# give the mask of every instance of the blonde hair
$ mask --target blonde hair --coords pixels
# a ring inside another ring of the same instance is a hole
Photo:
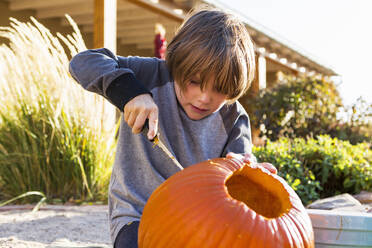
[[[172,41],[167,46],[166,61],[172,76],[175,81],[180,87],[182,91],[184,91],[190,79],[200,72],[201,89],[204,89],[209,78],[213,76],[215,80],[213,88],[218,92],[227,95],[229,102],[233,102],[243,95],[249,88],[254,77],[255,69],[255,61],[254,46],[247,30],[244,25],[238,18],[231,14],[217,9],[213,9],[207,6],[204,6],[190,12],[188,17],[180,27]]]

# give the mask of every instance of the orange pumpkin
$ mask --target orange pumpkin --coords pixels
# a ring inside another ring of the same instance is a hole
[[[139,228],[138,242],[139,248],[244,248],[259,248],[264,247],[271,248],[278,247],[282,248],[297,247],[314,247],[314,235],[310,219],[298,196],[290,186],[280,177],[259,166],[244,164],[234,159],[216,158],[189,167],[175,174],[158,187],[150,197],[144,209]]]

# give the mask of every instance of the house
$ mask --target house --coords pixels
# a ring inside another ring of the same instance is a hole
[[[154,56],[154,51],[155,24],[161,24],[166,30],[165,39],[171,41],[175,31],[185,17],[186,13],[193,7],[201,3],[208,3],[225,10],[231,7],[217,0],[82,0],[0,0],[0,26],[8,26],[10,16],[22,21],[29,21],[29,17],[33,16],[53,32],[59,32],[63,34],[69,33],[73,30],[64,15],[69,14],[78,25],[88,48],[101,47],[106,47],[123,56],[131,55],[148,56]],[[243,14],[234,12],[243,20],[256,45],[257,73],[251,88],[244,98],[257,94],[259,89],[271,86],[275,83],[278,71],[295,75],[304,74],[326,77],[337,75],[330,67],[321,63],[311,55],[253,21]]]

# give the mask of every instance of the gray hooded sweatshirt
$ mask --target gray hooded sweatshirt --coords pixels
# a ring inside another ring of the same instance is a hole
[[[248,115],[239,102],[224,106],[218,111],[200,120],[193,120],[188,117],[177,100],[174,87],[174,82],[165,62],[156,58],[130,57],[116,56],[106,48],[81,52],[72,58],[69,69],[72,76],[83,88],[103,96],[122,111],[125,104],[138,94],[150,93],[158,107],[159,113],[159,131],[161,139],[184,168],[199,162],[218,157],[224,157],[229,151],[242,154],[251,153],[251,135]],[[181,170],[157,147],[153,147],[152,143],[142,134],[133,134],[130,128],[122,117],[120,127],[115,161],[113,167],[109,189],[109,221],[112,241],[114,242],[118,233],[123,226],[132,221],[139,221],[146,202],[154,190],[169,177]]]

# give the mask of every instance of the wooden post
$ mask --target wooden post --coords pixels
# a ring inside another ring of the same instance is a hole
[[[116,55],[116,35],[117,37],[116,31],[117,9],[117,0],[95,0],[94,3],[94,48],[99,48],[104,47],[110,49]]]
[[[258,56],[257,70],[258,68],[258,82],[259,90],[266,88],[266,60],[264,56],[260,54]]]
[[[261,75],[259,68],[259,56],[261,56],[260,54],[256,53],[255,56],[255,65],[256,63],[255,70],[255,75],[254,79],[251,84],[251,86],[249,90],[246,95],[248,97],[254,97],[258,94],[260,87],[260,73]]]
[[[244,95],[240,101],[248,113],[252,114],[254,111],[251,106],[247,105],[245,99],[251,98],[257,96],[259,92],[260,89],[266,88],[266,61],[265,56],[259,53],[256,53],[255,59],[256,65],[255,77],[248,92]],[[251,126],[252,138],[252,142],[255,146],[259,146],[264,144],[265,141],[261,138],[259,137],[260,133],[259,127]]]
[[[117,0],[94,0],[94,48],[100,48],[104,47],[110,49],[116,55],[117,27]],[[103,110],[111,111],[115,112],[115,117],[112,127],[120,118],[120,111],[107,101],[105,101],[102,106]]]

